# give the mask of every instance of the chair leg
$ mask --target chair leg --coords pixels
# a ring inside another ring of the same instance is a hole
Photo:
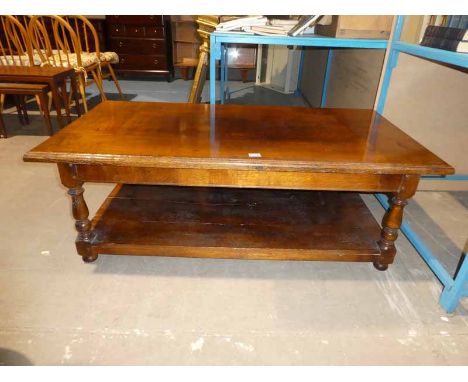
[[[78,76],[79,80],[79,90],[83,101],[84,113],[87,113],[88,111],[87,101],[86,99],[85,88],[86,84],[85,83],[86,81],[83,74],[80,73]]]
[[[104,91],[102,83],[102,78],[99,69],[96,69],[91,71],[94,81],[99,90],[101,97],[101,101],[103,101],[107,100],[107,98]]]
[[[118,91],[121,99],[123,99],[123,94],[121,88],[114,71],[110,63],[107,66],[109,70],[110,75],[113,80]]]
[[[47,106],[49,101],[47,99],[48,97],[46,92],[38,94],[38,95],[40,102],[40,108],[42,111],[46,126],[46,131],[49,135],[53,135],[53,131],[49,110]]]

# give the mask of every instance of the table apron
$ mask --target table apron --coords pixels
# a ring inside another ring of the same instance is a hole
[[[215,169],[167,168],[135,167],[95,165],[79,165],[73,165],[75,179],[84,182],[103,182],[133,184],[190,186],[221,187],[240,187],[263,188],[324,190],[336,191],[340,190],[370,192],[396,192],[400,190],[404,175],[394,174],[329,173],[323,172],[262,171]]]

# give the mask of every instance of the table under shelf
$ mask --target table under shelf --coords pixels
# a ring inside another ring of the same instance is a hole
[[[145,255],[243,259],[346,261],[376,261],[381,254],[377,241],[380,234],[380,227],[358,194],[353,192],[324,192],[316,191],[198,187],[150,186],[125,184],[116,186],[92,220],[92,247],[95,254]]]

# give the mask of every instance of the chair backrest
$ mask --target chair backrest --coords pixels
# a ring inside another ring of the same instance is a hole
[[[30,66],[34,65],[31,40],[29,39],[27,31],[24,25],[14,16],[0,16],[1,20],[1,27],[4,33],[1,39],[0,37],[0,65],[9,65]]]
[[[40,58],[43,65],[49,65],[57,67],[82,67],[81,52],[81,44],[75,32],[68,22],[61,17],[57,16],[32,16],[29,23],[28,30],[28,34],[35,52]],[[49,36],[47,25],[51,26],[52,30]]]
[[[71,16],[64,16],[63,18],[73,29],[78,39],[80,44],[80,48],[82,52],[91,53],[96,53],[99,58],[100,52],[100,46],[99,41],[98,34],[95,28],[91,22],[85,16],[77,15],[73,15]]]

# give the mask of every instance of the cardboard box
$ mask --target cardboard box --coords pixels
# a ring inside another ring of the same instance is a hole
[[[378,39],[388,39],[390,35],[394,16],[323,16],[315,27],[315,33],[321,35],[339,38],[355,38]]]

